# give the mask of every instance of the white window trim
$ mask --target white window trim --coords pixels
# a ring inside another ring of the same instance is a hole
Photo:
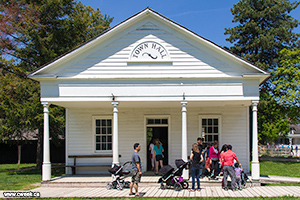
[[[110,115],[102,115],[100,116],[93,116],[92,119],[92,127],[93,131],[92,129],[93,139],[93,152],[97,154],[103,154],[112,153],[112,150],[96,150],[96,120],[99,119],[110,119],[112,120],[111,124],[112,122],[112,135],[113,133],[113,117]],[[113,147],[113,144],[112,145]]]
[[[171,150],[171,140],[172,142],[171,133],[171,115],[144,115],[144,141],[146,146],[148,145],[147,142],[147,128],[150,127],[168,127],[168,146],[169,158],[168,163],[171,163],[171,155],[172,157]],[[159,124],[147,125],[147,119],[168,119],[168,124]],[[146,153],[143,155],[145,159],[146,157],[147,159],[147,155]],[[146,167],[148,163],[148,159],[146,162]]]
[[[144,116],[145,120],[145,123],[146,127],[169,127],[170,120],[170,116],[168,115],[146,115]],[[168,121],[168,123],[166,124],[147,124],[148,119],[167,119]]]
[[[218,132],[219,144],[222,144],[222,115],[212,115],[200,114],[199,117],[199,122],[198,120],[199,126],[199,137],[203,138],[202,131],[202,119],[207,119],[209,118],[218,119],[218,124],[219,122],[218,127],[219,131]]]

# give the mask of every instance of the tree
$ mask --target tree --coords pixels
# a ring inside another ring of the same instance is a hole
[[[297,42],[299,42],[299,34],[293,33],[293,29],[299,25],[299,21],[291,17],[289,13],[297,7],[300,2],[291,3],[286,0],[242,0],[237,3],[231,11],[234,16],[233,23],[239,23],[239,25],[233,28],[225,28],[225,35],[231,35],[226,40],[234,44],[230,49],[234,53],[244,58],[265,70],[268,71],[275,69],[279,61],[278,53],[283,49],[297,46]]]
[[[225,34],[230,36],[226,40],[232,43],[231,51],[265,70],[273,76],[260,87],[260,103],[258,107],[258,121],[260,138],[264,140],[267,139],[273,140],[277,138],[279,133],[285,134],[289,131],[288,126],[292,118],[294,122],[299,121],[299,116],[294,113],[299,113],[299,103],[292,103],[292,99],[299,94],[299,85],[297,90],[296,82],[293,87],[285,78],[290,76],[294,69],[289,66],[280,62],[284,57],[283,49],[294,49],[299,48],[299,34],[292,32],[299,24],[298,20],[292,18],[289,13],[296,8],[300,3],[296,1],[292,3],[286,0],[242,0],[235,4],[231,11],[234,16],[233,22],[240,24],[233,28],[225,28]],[[294,77],[293,81],[298,78],[299,83],[299,77]]]
[[[40,0],[0,0],[1,5],[0,10],[0,50],[1,54],[0,61],[1,74],[0,105],[0,140],[15,138],[22,139],[22,132],[29,130],[39,130],[39,139],[37,151],[37,163],[40,167],[41,159],[41,145],[43,125],[43,108],[39,101],[40,93],[39,83],[26,77],[28,73],[73,49],[82,43],[96,36],[108,28],[113,18],[105,15],[103,16],[99,10],[95,10],[88,6],[85,6],[73,0],[62,0],[58,1]],[[56,134],[61,132],[64,126],[64,109],[53,105],[50,108],[50,133],[53,140]]]
[[[273,84],[275,85],[274,94],[275,97],[282,106],[286,107],[290,107],[290,105],[294,105],[293,107],[299,108],[300,104],[300,50],[291,50],[283,49],[280,53],[281,60],[277,69],[273,74]],[[291,112],[289,116],[295,121],[297,121],[297,115],[299,115],[299,112],[295,113]]]

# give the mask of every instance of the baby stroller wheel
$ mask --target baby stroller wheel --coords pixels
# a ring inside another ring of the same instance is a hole
[[[163,183],[161,183],[160,188],[161,189],[165,189],[165,187]]]
[[[131,182],[128,181],[124,182],[123,188],[124,187],[125,188],[129,188],[130,187],[130,183]]]
[[[174,184],[174,190],[177,191],[181,191],[182,189],[182,185],[181,184],[177,182],[177,183]]]
[[[108,190],[112,189],[113,187],[111,183],[108,183],[106,187]]]
[[[189,187],[189,183],[185,181],[181,182],[181,184],[183,189],[187,189]]]
[[[117,181],[113,181],[111,184],[113,189],[116,189],[117,185]]]
[[[118,190],[122,190],[123,188],[123,184],[121,183],[119,184],[117,184],[116,189]]]

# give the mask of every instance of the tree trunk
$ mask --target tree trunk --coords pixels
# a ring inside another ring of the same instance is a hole
[[[18,148],[18,166],[21,162],[21,146],[19,143]]]
[[[42,165],[43,151],[43,129],[39,128],[38,133],[37,149],[36,150],[36,165],[38,169],[41,169]]]

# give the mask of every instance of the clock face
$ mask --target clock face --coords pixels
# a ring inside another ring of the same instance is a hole
[[[159,43],[148,41],[150,42],[144,42],[135,47],[131,54],[131,60],[143,60],[148,61],[153,60],[151,61],[164,60],[168,60],[169,57],[167,52],[165,48],[161,45]]]

